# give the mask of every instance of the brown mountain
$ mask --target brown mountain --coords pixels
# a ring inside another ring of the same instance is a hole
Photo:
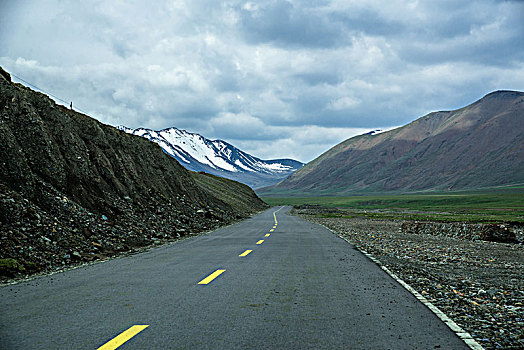
[[[257,191],[262,195],[281,194],[339,194],[365,192],[400,192],[475,189],[524,183],[524,93],[515,91],[497,91],[487,95],[475,103],[458,110],[431,113],[405,126],[386,132],[374,135],[362,135],[348,139],[329,150],[277,185]]]
[[[55,103],[46,96],[19,84],[12,83],[9,74],[0,67],[0,275],[14,275],[18,271],[53,269],[75,262],[87,261],[193,233],[209,230],[249,215],[267,207],[249,187],[234,181],[187,171],[176,160],[164,153],[158,145],[138,136],[133,136]]]

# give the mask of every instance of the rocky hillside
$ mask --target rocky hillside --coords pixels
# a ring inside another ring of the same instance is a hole
[[[144,137],[160,145],[165,152],[179,161],[186,169],[199,172],[204,172],[231,179],[246,184],[255,189],[276,184],[303,166],[303,163],[290,159],[283,159],[263,160],[249,154],[222,140],[209,140],[201,135],[172,127],[158,131],[143,128],[131,129],[124,126],[116,127],[128,133]]]
[[[23,86],[11,82],[9,74],[0,68],[0,184],[0,271],[5,278],[21,272],[26,273],[59,268],[65,265],[101,258],[128,250],[211,229],[245,217],[266,207],[248,186],[215,177],[211,186],[206,175],[191,173],[162,151],[159,146],[143,138],[131,135],[56,104],[46,96]]]
[[[513,91],[497,91],[462,109],[431,113],[405,126],[384,133],[363,135],[351,138],[332,148],[276,186],[260,190],[262,195],[281,194],[338,194],[366,192],[394,192],[463,190],[512,185],[524,183],[524,93]]]

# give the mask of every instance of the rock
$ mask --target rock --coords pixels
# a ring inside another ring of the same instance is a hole
[[[505,243],[518,243],[516,232],[520,228],[517,226],[508,228],[506,225],[496,224],[480,224],[458,223],[415,222],[407,221],[402,223],[401,228],[401,232],[415,234],[427,234],[437,236],[444,236],[462,239],[491,241]]]
[[[480,238],[484,240],[489,241],[507,243],[516,243],[516,236],[514,232],[510,230],[504,225],[486,224],[481,227]]]

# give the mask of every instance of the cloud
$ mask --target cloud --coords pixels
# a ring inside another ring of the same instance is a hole
[[[337,23],[330,22],[328,18],[321,15],[316,7],[306,6],[294,2],[286,1],[268,1],[254,6],[250,3],[246,4],[240,8],[239,14],[241,26],[241,31],[249,42],[257,44],[264,43],[269,43],[285,47],[318,47],[322,48],[331,47],[342,44],[345,40],[344,35],[340,27]]]
[[[262,158],[293,157],[308,161],[342,140],[361,132],[404,124],[430,111],[462,107],[496,89],[524,90],[524,3],[517,1],[441,2],[401,0],[383,1],[332,0],[318,1],[189,1],[119,2],[96,0],[81,2],[56,0],[12,2],[0,5],[0,64],[9,71],[74,105],[105,123],[157,129],[173,126],[228,141]]]
[[[363,134],[371,130],[366,128],[333,128],[314,126],[303,126],[299,127],[288,127],[280,128],[281,136],[269,142],[266,140],[251,140],[247,141],[243,139],[234,140],[234,144],[249,153],[256,154],[260,158],[264,159],[279,158],[291,158],[303,161],[308,161],[320,155],[335,144],[341,142],[350,137]]]
[[[256,141],[262,140],[265,141],[281,137],[282,133],[278,128],[270,127],[258,118],[243,112],[237,114],[226,112],[220,114],[209,121],[210,135],[220,135],[220,138],[230,139],[231,140],[246,139],[246,136],[249,135],[249,140]]]
[[[347,96],[345,96],[336,99],[332,101],[331,102],[328,108],[336,111],[345,109],[352,108],[359,105],[362,101],[360,99]]]

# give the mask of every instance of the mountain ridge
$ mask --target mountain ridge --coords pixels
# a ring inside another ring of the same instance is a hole
[[[376,135],[360,135],[346,140],[330,149],[277,185],[258,190],[261,195],[300,193],[312,195],[333,194],[429,191],[442,191],[461,190],[524,183],[524,92],[500,90],[491,93],[469,105],[456,110],[432,112],[404,126]]]
[[[145,128],[132,129],[121,125],[118,129],[130,134],[143,137],[160,145],[164,152],[173,157],[188,170],[199,172],[204,172],[242,182],[253,188],[258,188],[277,183],[301,167],[303,163],[290,159],[281,159],[263,160],[253,156],[222,140],[210,140],[197,133],[193,133],[173,127],[163,129],[158,131]]]
[[[248,186],[232,181],[190,172],[163,152],[159,146],[142,138],[135,137],[56,103],[47,96],[11,81],[9,74],[0,67],[0,180],[0,277],[12,277],[19,273],[56,270],[69,265],[99,259],[145,246],[162,243],[183,236],[213,229],[246,217],[267,207]]]

